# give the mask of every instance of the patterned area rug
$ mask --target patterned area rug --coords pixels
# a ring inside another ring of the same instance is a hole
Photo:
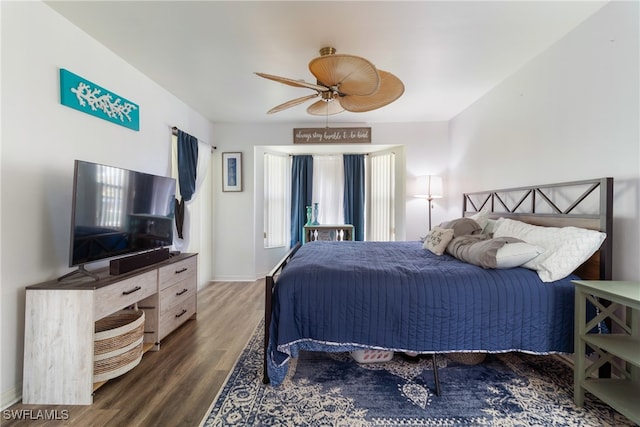
[[[297,360],[292,360],[287,379],[280,387],[262,384],[262,359],[263,327],[259,326],[243,352],[208,414],[203,421],[204,426],[500,426],[625,426],[634,424],[587,393],[583,409],[573,405],[573,373],[571,367],[553,356],[535,356],[517,353],[488,355],[482,363],[471,365],[456,362],[442,354],[437,360],[442,393],[438,398],[435,393],[431,358],[420,359],[417,363],[408,362],[397,355],[389,362],[359,365],[348,353],[302,353]]]

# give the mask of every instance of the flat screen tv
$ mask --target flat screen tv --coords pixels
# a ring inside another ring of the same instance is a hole
[[[83,265],[109,258],[171,246],[173,242],[173,226],[176,186],[176,179],[134,171],[106,165],[76,160],[74,166],[73,197],[72,207],[69,267],[79,266],[75,272],[86,272]]]

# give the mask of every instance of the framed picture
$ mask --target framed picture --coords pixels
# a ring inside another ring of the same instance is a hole
[[[242,186],[242,152],[222,152],[222,179],[223,177],[222,190],[225,192],[239,192],[243,191]]]

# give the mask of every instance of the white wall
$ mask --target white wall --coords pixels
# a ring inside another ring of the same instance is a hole
[[[639,280],[640,191],[639,70],[639,2],[616,2],[610,3],[454,119],[450,125],[451,154],[449,175],[453,178],[446,191],[457,195],[462,192],[614,176],[614,258],[613,279]],[[450,205],[450,213],[460,212],[461,202]]]
[[[214,248],[214,279],[245,281],[262,277],[284,255],[285,249],[275,249],[263,250],[262,245],[262,200],[261,185],[256,185],[256,180],[262,180],[262,163],[255,163],[256,146],[292,146],[292,129],[296,127],[324,127],[321,123],[291,123],[287,124],[215,124],[215,144],[217,148],[214,163],[219,172],[214,173]],[[398,239],[416,240],[427,233],[427,201],[413,198],[409,188],[415,176],[438,173],[446,174],[449,151],[447,122],[431,123],[412,123],[340,124],[340,126],[372,126],[372,146],[402,146],[397,153],[399,189],[400,194],[398,209]],[[222,152],[232,152],[243,151],[243,171],[244,191],[240,193],[224,193],[221,189],[221,175],[219,171]],[[445,198],[434,209],[433,222],[437,224],[446,218]],[[344,148],[335,144],[330,150],[335,152]],[[315,150],[319,147],[308,147]]]
[[[25,286],[55,278],[69,271],[68,258],[71,196],[74,159],[82,159],[162,175],[170,174],[170,127],[174,125],[206,141],[212,141],[213,129],[211,123],[75,27],[42,2],[1,2],[2,55],[1,194],[1,339],[2,345],[0,365],[2,408],[21,394]],[[59,104],[58,68],[65,68],[140,105],[140,131],[136,132]],[[211,277],[211,226],[208,218],[211,204],[211,183],[209,178],[192,207],[192,239],[189,251],[200,253],[199,283],[203,283]]]
[[[441,175],[445,184],[449,180],[448,173],[448,161],[450,153],[448,122],[428,122],[430,123],[392,124],[381,126],[378,132],[382,141],[391,141],[399,138],[406,147],[406,240],[416,240],[428,233],[428,202],[424,199],[420,199],[413,196],[416,192],[415,178],[424,175]],[[436,225],[448,219],[446,207],[451,200],[456,200],[458,195],[445,192],[442,199],[433,200],[432,225]],[[460,216],[461,210],[455,214]]]

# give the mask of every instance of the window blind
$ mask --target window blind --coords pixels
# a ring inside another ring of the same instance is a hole
[[[395,154],[391,152],[375,154],[370,154],[369,182],[367,226],[367,240],[374,241],[391,241],[395,240]]]
[[[290,174],[289,155],[276,153],[265,153],[264,158],[264,248],[280,247],[287,245],[289,241],[289,210],[290,192],[289,188]]]

